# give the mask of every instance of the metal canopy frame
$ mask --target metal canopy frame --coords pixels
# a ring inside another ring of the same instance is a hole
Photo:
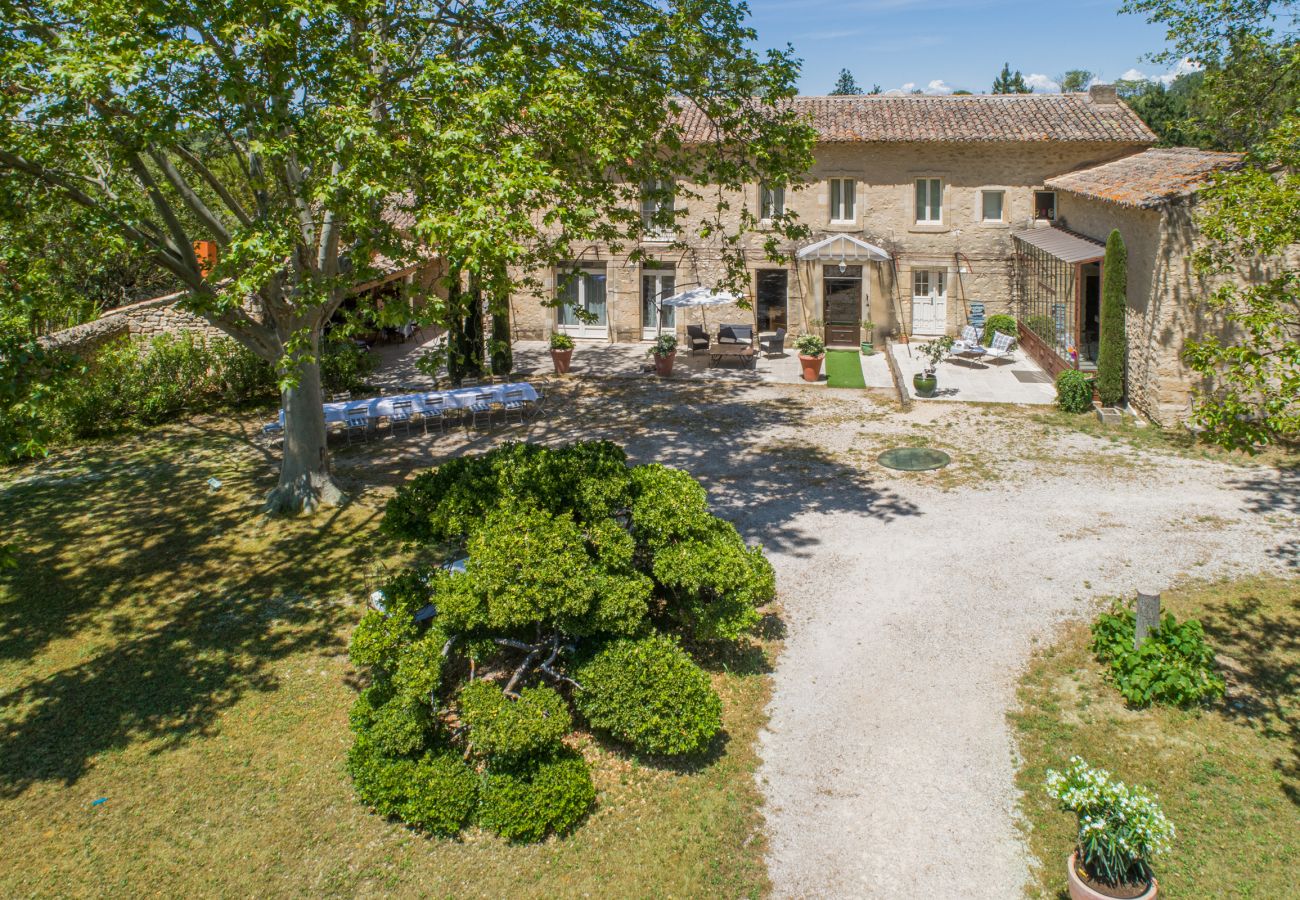
[[[797,251],[797,258],[802,261],[839,261],[856,263],[865,261],[888,262],[893,258],[886,250],[848,234],[835,234],[814,243]]]

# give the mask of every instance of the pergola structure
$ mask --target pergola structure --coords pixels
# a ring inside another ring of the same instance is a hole
[[[1015,299],[1019,324],[1019,341],[1029,355],[1053,377],[1068,368],[1078,368],[1080,340],[1084,326],[1083,266],[1103,261],[1105,249],[1103,244],[1057,226],[1030,229],[1013,234],[1015,249]]]

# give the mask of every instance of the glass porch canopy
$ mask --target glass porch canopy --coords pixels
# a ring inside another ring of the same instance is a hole
[[[892,256],[883,249],[847,234],[837,234],[823,239],[799,250],[796,255],[799,260],[853,263],[873,262],[888,262]]]
[[[1035,340],[1025,341],[1026,349],[1053,376],[1066,367],[1077,368],[1079,342],[1083,321],[1082,266],[1103,261],[1105,248],[1101,243],[1056,226],[1030,229],[1014,233],[1015,257],[1014,285],[1018,319]]]

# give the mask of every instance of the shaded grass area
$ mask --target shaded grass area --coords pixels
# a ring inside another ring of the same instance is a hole
[[[607,752],[590,737],[578,736],[599,790],[596,810],[571,837],[518,848],[474,829],[456,842],[429,839],[368,813],[356,803],[342,763],[351,739],[346,720],[358,677],[346,658],[347,639],[362,611],[375,560],[400,561],[375,533],[383,497],[372,490],[350,506],[309,521],[263,521],[259,497],[275,483],[273,460],[235,431],[178,426],[110,444],[62,452],[38,466],[0,471],[0,542],[17,541],[21,568],[0,578],[0,855],[0,894],[8,896],[385,894],[484,897],[695,895],[758,896],[765,888],[754,741],[766,706],[768,644],[708,661],[724,703],[725,746],[709,764],[675,767]],[[224,483],[215,493],[203,483],[211,475]]]
[[[866,384],[862,370],[858,351],[828,350],[826,354],[827,385],[834,388],[865,388]]]
[[[1061,768],[1076,753],[1127,782],[1153,788],[1178,832],[1171,853],[1155,862],[1162,898],[1194,898],[1218,896],[1273,898],[1295,895],[1294,861],[1300,857],[1300,579],[1260,578],[1194,585],[1165,594],[1162,605],[1179,619],[1200,617],[1229,685],[1224,700],[1204,709],[1128,709],[1089,650],[1090,632],[1084,622],[1068,626],[1055,644],[1037,653],[1019,689],[1020,708],[1011,718],[1024,762],[1018,776],[1030,845],[1040,864],[1031,896],[1065,898],[1065,860],[1075,839],[1074,815],[1058,812],[1042,790],[1046,768]]]

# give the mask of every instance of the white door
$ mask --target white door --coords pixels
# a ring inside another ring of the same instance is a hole
[[[675,308],[659,306],[662,300],[672,296],[675,292],[675,276],[672,270],[645,270],[642,276],[642,336],[644,340],[653,340],[661,333],[675,334]]]
[[[578,274],[567,277],[561,274],[560,296],[563,302],[557,309],[557,329],[561,332],[577,338],[608,338],[606,303],[606,274],[600,270],[584,270]]]
[[[942,270],[914,270],[914,277],[912,307],[912,333],[918,335],[943,335],[947,328],[946,293],[946,272]]]

